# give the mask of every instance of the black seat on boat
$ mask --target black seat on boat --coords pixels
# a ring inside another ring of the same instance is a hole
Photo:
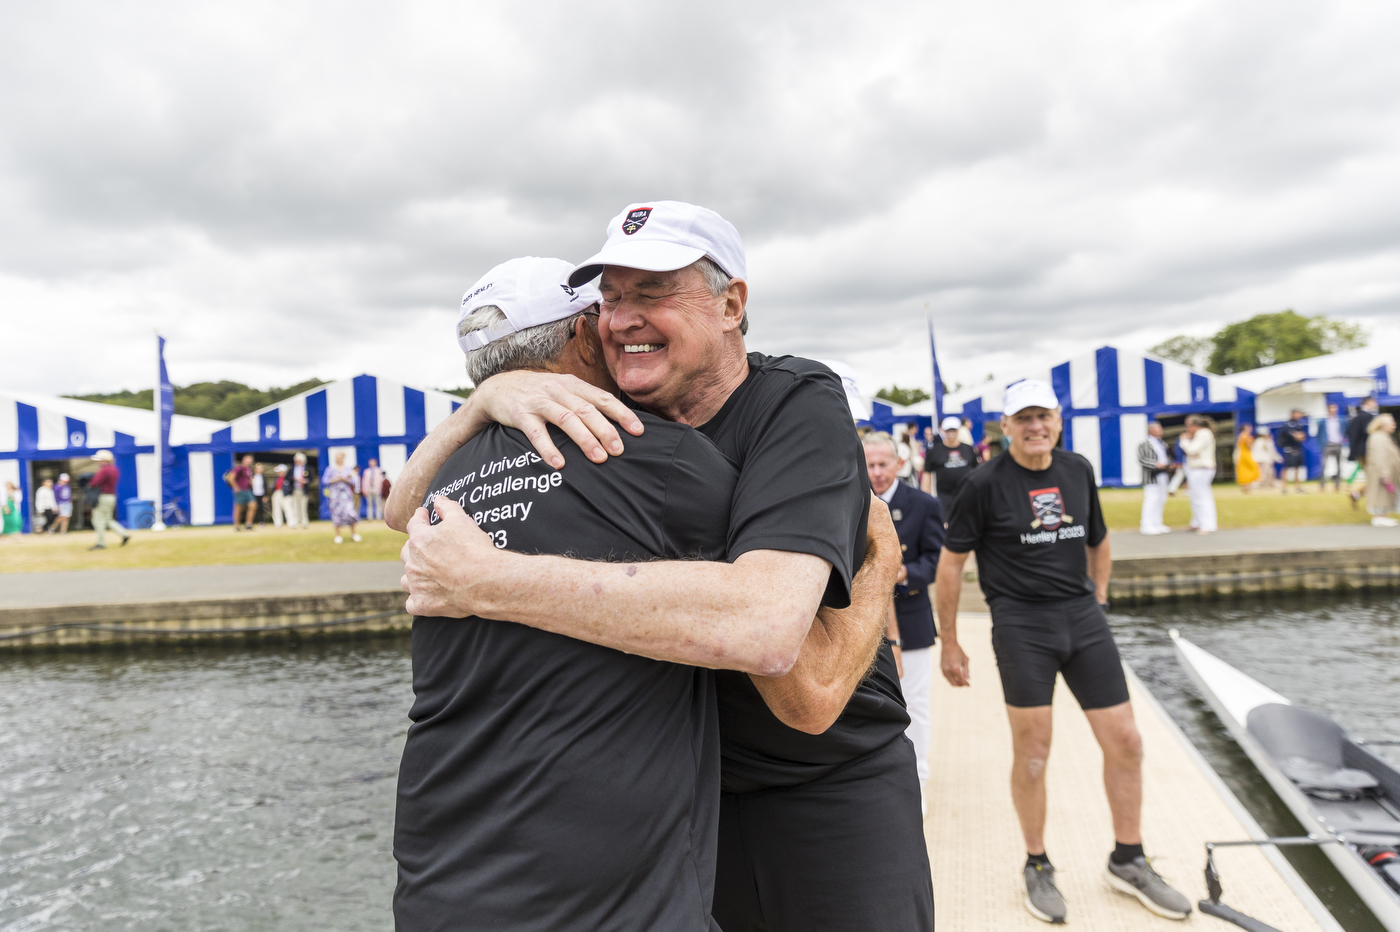
[[[1323,798],[1355,798],[1378,786],[1378,781],[1371,773],[1343,767],[1343,747],[1347,739],[1341,727],[1320,713],[1302,707],[1280,704],[1264,704],[1249,712],[1246,725],[1248,730],[1285,774],[1306,793]]]

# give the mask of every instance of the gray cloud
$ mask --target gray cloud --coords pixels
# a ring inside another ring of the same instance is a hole
[[[5,383],[49,392],[133,386],[146,377],[149,328],[167,333],[176,380],[228,377],[266,384],[373,371],[421,385],[464,381],[449,331],[458,295],[491,264],[522,253],[582,258],[599,245],[604,224],[625,202],[659,195],[707,203],[735,221],[749,244],[755,347],[850,360],[869,382],[929,382],[924,318],[934,315],[949,377],[975,382],[988,370],[1112,341],[1141,348],[1163,336],[1285,306],[1362,318],[1393,338],[1400,290],[1400,192],[1394,36],[1400,13],[1383,3],[1122,4],[719,4],[700,9],[631,2],[514,4],[248,4],[225,8],[146,1],[134,5],[5,3],[0,44],[0,296],[12,348]],[[28,349],[58,338],[65,366]]]

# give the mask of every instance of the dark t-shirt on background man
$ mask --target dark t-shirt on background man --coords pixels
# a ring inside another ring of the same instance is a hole
[[[1107,535],[1092,465],[1081,455],[1055,448],[1050,466],[1044,471],[1029,470],[1016,463],[1011,455],[998,456],[970,475],[950,511],[945,548],[957,554],[975,550],[981,587],[993,609],[998,596],[1028,602],[1061,601],[1095,594],[1095,588],[1087,573],[1086,546],[1098,546]]]
[[[1306,439],[1301,440],[1294,436],[1294,432],[1301,433],[1305,439],[1308,433],[1308,427],[1305,420],[1290,419],[1280,430],[1277,444],[1280,451],[1289,452],[1301,452]]]
[[[714,674],[708,670],[647,659],[508,621],[417,617],[412,642],[415,700],[400,773],[394,847],[400,874],[393,907],[399,932],[466,928],[530,930],[709,930],[715,867],[720,765]],[[628,438],[626,454],[594,465],[557,429],[550,430],[567,463],[557,472],[541,461],[521,432],[493,425],[451,456],[433,482],[431,494],[454,498],[503,549],[592,560],[723,559],[737,471],[709,440],[693,429],[642,413],[644,435]]]
[[[748,377],[712,419],[699,427],[741,471],[729,518],[728,561],[756,549],[816,554],[833,567],[822,603],[837,608],[849,606],[851,579],[864,560],[870,492],[863,452],[841,381],[825,366],[806,359],[750,353]],[[809,782],[900,737],[909,723],[890,647],[882,644],[873,672],[860,684],[839,720],[824,735],[809,735],[786,726],[769,710],[747,673],[717,672],[723,759],[723,786],[726,792],[739,793]]]
[[[934,492],[942,500],[946,510],[970,474],[978,465],[978,459],[974,447],[968,444],[963,444],[950,448],[940,442],[934,446],[926,459],[926,471],[933,472],[935,479]]]

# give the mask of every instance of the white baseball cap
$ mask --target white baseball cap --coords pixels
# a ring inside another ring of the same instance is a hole
[[[944,430],[961,429],[961,420],[956,416],[949,415],[943,418],[940,424],[940,429]]]
[[[506,319],[489,327],[458,336],[458,342],[463,352],[470,352],[511,334],[573,316],[600,302],[602,297],[595,285],[571,286],[565,282],[573,268],[572,263],[556,258],[521,257],[497,265],[473,285],[463,297],[459,310],[458,327],[467,316],[479,308],[490,305],[500,308]]]
[[[1003,408],[1003,415],[1011,416],[1028,407],[1041,407],[1054,410],[1060,408],[1060,403],[1050,384],[1040,380],[1027,379],[1013,384],[1006,389]]]
[[[707,256],[732,278],[746,279],[746,256],[742,239],[734,226],[714,211],[684,202],[662,200],[630,204],[608,223],[606,242],[600,252],[575,268],[567,280],[575,286],[598,277],[608,265],[652,271],[671,271],[684,268]]]
[[[95,452],[92,458],[97,461],[114,461],[114,456],[110,450],[103,449]]]

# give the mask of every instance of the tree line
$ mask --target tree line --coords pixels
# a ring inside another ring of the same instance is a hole
[[[328,383],[315,377],[288,387],[274,387],[264,390],[233,381],[204,382],[183,386],[174,386],[175,414],[229,421]],[[153,389],[139,391],[122,391],[111,393],[74,394],[62,396],[75,399],[152,410]],[[471,393],[470,386],[443,390],[464,397]]]
[[[1244,321],[1228,324],[1211,337],[1176,336],[1148,349],[1152,355],[1214,374],[1225,375],[1362,347],[1368,343],[1369,335],[1362,325],[1328,318],[1324,314],[1309,318],[1290,309],[1279,312],[1258,314]]]

